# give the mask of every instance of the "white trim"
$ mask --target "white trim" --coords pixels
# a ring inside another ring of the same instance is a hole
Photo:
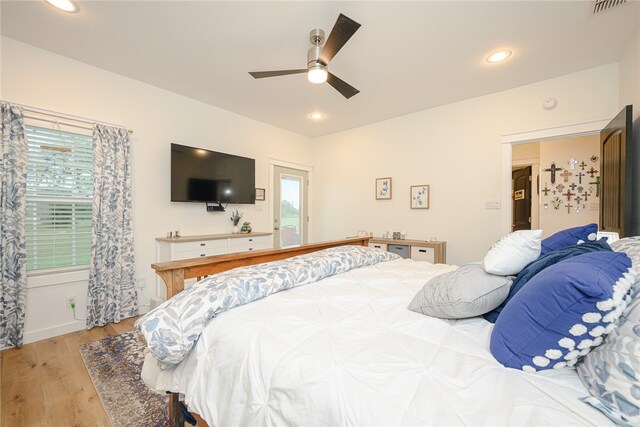
[[[602,119],[581,123],[535,130],[502,135],[501,140],[501,144],[520,144],[537,141],[591,135],[597,133],[609,123],[610,119]]]
[[[562,139],[597,134],[609,123],[610,119],[603,119],[586,122],[548,128],[501,135],[501,188],[500,192],[501,198],[501,230],[502,234],[506,234],[510,232],[511,228],[511,220],[512,202],[511,198],[512,158],[512,145],[543,141],[557,139]]]
[[[85,265],[81,270],[69,271],[51,271],[41,274],[36,273],[34,274],[28,274],[27,281],[27,289],[31,289],[43,287],[56,286],[63,284],[79,282],[88,282],[89,276],[89,269]]]
[[[314,171],[312,166],[311,166],[300,164],[295,163],[272,158],[269,158],[269,164],[271,165],[278,166],[310,172]]]
[[[85,329],[86,325],[84,321],[74,321],[67,323],[61,324],[54,326],[25,332],[23,340],[25,345],[26,344],[50,338]]]
[[[530,166],[531,166],[535,164],[539,164],[539,158],[524,158],[522,159],[512,160],[512,166],[516,167],[525,166],[523,167]]]
[[[313,212],[312,199],[314,182],[313,175],[313,168],[312,166],[295,163],[272,158],[269,158],[269,190],[272,196],[267,196],[268,200],[269,216],[269,225],[273,232],[273,219],[274,199],[273,195],[274,191],[275,166],[279,166],[294,169],[305,171],[308,173],[309,184],[307,190],[307,215],[309,216],[309,220],[307,223],[307,239],[309,243],[313,241],[312,234]]]

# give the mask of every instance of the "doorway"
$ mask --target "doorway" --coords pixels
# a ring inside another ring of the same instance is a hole
[[[512,171],[513,202],[512,217],[512,231],[525,230],[530,230],[532,223],[531,210],[532,212],[532,166],[514,167]]]
[[[274,169],[274,197],[273,212],[274,248],[281,248],[301,245],[308,243],[308,190],[309,180],[307,171],[276,165]]]
[[[599,120],[579,124],[511,134],[502,136],[502,175],[501,204],[508,209],[502,209],[501,218],[501,228],[503,233],[508,233],[512,227],[512,202],[513,198],[511,173],[516,159],[513,155],[516,148],[532,146],[536,143],[544,143],[594,135],[597,136],[610,120]],[[539,187],[540,191],[538,207],[539,215],[539,226],[532,225],[532,228],[542,228],[547,236],[553,230],[544,224],[547,219],[542,217],[548,213],[563,219],[575,219],[573,215],[567,213],[567,209],[571,208],[571,212],[575,211],[575,203],[571,202],[572,206],[568,207],[561,203],[561,196],[565,198],[566,187],[560,194],[557,185],[562,184],[564,188],[574,182],[564,182],[564,178],[560,175],[566,167],[572,173],[581,173],[583,169],[573,162],[574,155],[569,156],[564,155],[560,156],[555,155],[550,159],[542,159],[540,155],[537,161],[532,162],[528,159],[526,164],[539,163],[538,169],[540,176]],[[589,200],[580,204],[580,216],[587,210],[598,214],[597,204],[592,206],[590,196]],[[558,168],[553,185],[551,181],[550,165],[555,162]],[[574,174],[571,178],[580,180],[580,176]],[[532,217],[535,217],[535,206],[532,206]],[[578,169],[571,170],[572,165]],[[553,197],[549,199],[545,194]],[[596,191],[597,186],[593,186]],[[573,194],[576,190],[571,190]],[[591,210],[595,207],[595,211]]]

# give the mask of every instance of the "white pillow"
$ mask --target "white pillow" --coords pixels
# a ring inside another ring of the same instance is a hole
[[[508,234],[490,248],[483,260],[483,266],[486,272],[491,274],[504,276],[511,275],[517,275],[525,266],[539,257],[541,252],[541,243],[543,230],[520,230]]]

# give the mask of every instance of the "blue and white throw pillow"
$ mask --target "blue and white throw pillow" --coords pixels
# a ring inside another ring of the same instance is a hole
[[[560,231],[547,238],[542,240],[541,245],[541,252],[540,257],[554,250],[564,247],[574,245],[588,241],[595,241],[597,236],[598,226],[594,223],[590,224],[571,228]]]
[[[607,244],[606,239],[602,239],[594,242],[588,242],[578,245],[573,245],[561,248],[548,253],[527,265],[517,276],[509,290],[507,298],[497,307],[488,313],[484,314],[484,318],[491,323],[495,323],[503,309],[528,282],[530,280],[545,269],[563,260],[587,253],[599,251],[607,251],[611,252],[611,247]]]
[[[625,298],[635,280],[629,257],[623,253],[600,251],[585,254],[564,260],[538,273],[521,289],[503,310],[495,324],[490,341],[490,349],[495,358],[505,366],[530,372],[575,365],[579,358],[602,343],[605,335],[615,329],[615,322],[626,308],[627,302]]]
[[[577,372],[584,385],[589,391],[591,396],[581,399],[597,408],[618,424],[631,427],[640,425],[640,294],[633,299],[618,321],[618,326],[606,339],[603,344],[589,353],[577,367]]]
[[[632,261],[632,267],[636,273],[637,276],[640,276],[640,236],[633,236],[620,239],[614,242],[610,245],[614,251],[626,253]],[[633,293],[637,293],[640,294],[640,280],[633,285]]]

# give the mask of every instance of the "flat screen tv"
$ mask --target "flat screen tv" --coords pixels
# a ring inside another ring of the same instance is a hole
[[[171,143],[171,202],[195,202],[216,203],[255,204],[255,160],[249,158]]]

